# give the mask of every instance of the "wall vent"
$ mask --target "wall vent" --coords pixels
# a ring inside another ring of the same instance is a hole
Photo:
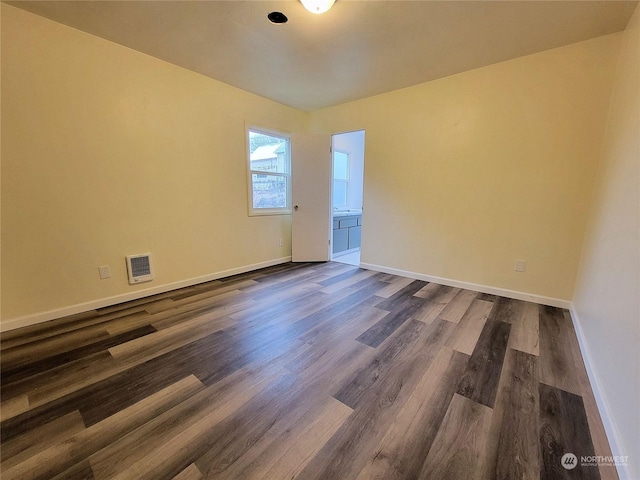
[[[126,256],[127,269],[129,278],[129,284],[133,284],[150,281],[153,279],[151,256],[150,252],[145,254],[139,254]]]

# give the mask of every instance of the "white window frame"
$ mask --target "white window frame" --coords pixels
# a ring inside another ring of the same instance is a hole
[[[277,130],[249,125],[246,128],[246,153],[247,175],[248,207],[248,216],[279,215],[290,215],[292,211],[291,206],[291,134]],[[250,148],[250,132],[261,134],[283,139],[287,142],[287,146],[285,160],[285,167],[286,171],[283,173],[272,173],[261,171],[251,169]],[[285,177],[286,181],[286,207],[272,208],[254,208],[253,195],[254,191],[253,184],[253,174],[280,177]]]
[[[336,208],[347,207],[349,203],[349,185],[350,181],[351,153],[346,151],[340,150],[334,150],[332,156],[332,168],[336,167],[335,166],[335,161],[334,156],[336,152],[347,156],[347,180],[340,179],[336,179],[334,174],[333,182],[332,187],[332,203],[334,199],[335,182],[344,183],[345,185],[345,199],[346,203],[343,205],[333,205],[334,210]]]

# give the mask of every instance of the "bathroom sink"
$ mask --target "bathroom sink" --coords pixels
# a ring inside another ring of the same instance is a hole
[[[362,210],[358,209],[348,209],[346,210],[334,210],[333,215],[335,217],[339,216],[360,215],[362,214]]]

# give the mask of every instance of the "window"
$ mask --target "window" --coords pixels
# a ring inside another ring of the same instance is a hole
[[[333,208],[343,208],[347,206],[348,202],[349,170],[349,154],[344,152],[335,151],[333,157],[333,178]]]
[[[286,134],[251,128],[248,131],[248,165],[249,215],[262,215],[291,214],[290,201],[291,184],[290,179],[290,139]]]

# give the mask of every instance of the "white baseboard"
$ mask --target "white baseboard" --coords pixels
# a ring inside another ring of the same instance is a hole
[[[434,276],[377,265],[365,263],[361,263],[360,266],[362,268],[395,275],[402,276],[449,286],[490,294],[551,306],[568,309],[571,307],[571,301],[521,292],[495,287],[472,283]]]
[[[291,262],[291,256],[288,256],[217,272],[185,280],[157,286],[145,289],[82,303],[70,306],[4,320],[0,324],[0,331],[3,332],[40,323],[70,315],[76,314],[150,296],[230,276],[284,263]]]
[[[570,312],[572,320],[585,366],[596,402],[611,449],[614,456],[621,456],[626,455],[619,438],[618,431],[612,416],[610,408],[603,389],[600,382],[599,377],[594,368],[591,359],[590,350],[587,342],[578,316],[573,305],[571,305]],[[617,469],[620,480],[630,480],[639,478],[636,473],[633,477],[631,470],[628,466],[618,465]]]

